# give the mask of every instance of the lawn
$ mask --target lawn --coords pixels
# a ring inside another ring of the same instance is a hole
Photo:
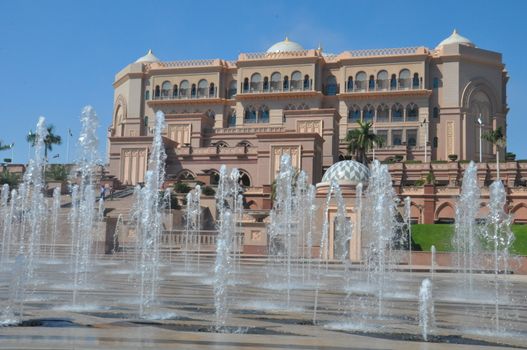
[[[431,246],[435,245],[437,251],[449,252],[453,250],[451,243],[454,230],[454,226],[449,224],[416,224],[412,226],[412,239],[416,248],[419,247],[424,251],[430,251]],[[523,255],[527,255],[527,225],[512,225],[512,229],[516,237],[513,243],[511,252],[514,254]]]

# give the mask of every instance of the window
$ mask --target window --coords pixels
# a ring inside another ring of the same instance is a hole
[[[251,185],[251,180],[248,173],[242,170],[240,170],[239,184],[245,187],[250,187]]]
[[[382,70],[378,72],[377,77],[377,89],[380,90],[384,90],[388,88],[389,82],[389,76],[387,71],[386,70]]]
[[[148,127],[148,123],[149,121],[148,116],[145,116],[144,119],[144,126],[147,127]]]
[[[337,84],[336,77],[332,75],[331,75],[327,77],[326,82],[326,95],[331,96],[333,96],[337,94]]]
[[[209,109],[205,114],[208,115],[206,116],[212,120],[214,120],[215,116],[215,112]]]
[[[198,98],[201,97],[206,97],[207,95],[208,88],[208,84],[207,80],[203,79],[198,82],[198,87],[197,94]]]
[[[352,90],[353,92],[353,77],[351,76],[349,76],[347,82],[347,88],[346,90],[351,92]]]
[[[439,78],[435,77],[434,79],[433,77],[433,89],[438,89],[439,87]]]
[[[389,108],[386,104],[382,103],[384,104],[379,105],[377,109],[377,115],[376,120],[380,122],[387,122],[389,119]]]
[[[304,77],[303,88],[304,90],[308,90],[312,89],[310,87],[311,83],[310,85],[310,80],[309,75],[305,75]]]
[[[413,147],[417,145],[417,129],[410,129],[406,130],[406,135],[407,145],[411,147]]]
[[[237,82],[236,80],[232,80],[229,85],[228,96],[229,99],[234,97],[237,93]]]
[[[392,114],[391,118],[392,122],[402,122],[403,120],[403,107],[401,104],[397,103],[392,106],[392,111],[391,109]]]
[[[261,106],[258,111],[258,123],[269,123],[269,110],[267,106]]]
[[[434,137],[432,143],[432,147],[434,148],[438,148],[438,137]]]
[[[151,91],[147,90],[145,92],[145,100],[149,100],[150,98],[150,92]]]
[[[173,87],[173,97],[177,97],[178,95],[178,86],[176,83]]]
[[[160,89],[159,85],[156,85],[155,90],[153,91],[155,91],[154,95],[157,99],[160,95]]]
[[[354,123],[360,120],[361,120],[361,111],[359,106],[355,105],[353,105],[353,106],[349,108],[348,117],[348,123]]]
[[[363,121],[368,122],[372,122],[374,117],[375,111],[374,107],[370,104],[369,104],[365,106],[363,110]]]
[[[191,97],[194,98],[196,97],[196,84],[192,84],[191,89]]]
[[[392,74],[390,81],[390,89],[393,90],[397,89],[397,82],[396,75],[394,74]]]
[[[236,126],[236,111],[233,109],[232,109],[229,114],[228,119],[228,127],[232,127]]]
[[[366,90],[367,78],[367,77],[366,73],[361,71],[356,74],[355,81],[356,89],[360,91]]]
[[[439,116],[439,109],[438,107],[434,107],[433,109],[433,113],[432,114],[433,118],[438,118]]]
[[[288,76],[284,76],[283,85],[283,90],[289,90],[289,80]]]
[[[408,69],[404,69],[400,71],[399,76],[399,88],[403,89],[407,89],[410,88],[410,72]]]
[[[245,123],[256,123],[257,121],[257,116],[256,111],[253,106],[249,106],[245,109],[244,122]]]
[[[263,84],[263,89],[264,91],[268,91],[269,89],[269,81],[268,77],[264,77]]]
[[[419,112],[418,106],[414,103],[413,102],[406,106],[406,121],[416,121],[418,120]]]
[[[245,78],[243,84],[243,92],[248,92],[249,88],[249,83],[248,78]]]
[[[296,71],[292,73],[291,78],[291,90],[301,90],[302,86],[303,83],[301,73],[298,71]]]
[[[216,96],[215,92],[215,90],[216,92],[214,83],[210,83],[209,88],[209,97],[214,97]]]
[[[382,145],[386,145],[388,141],[388,130],[377,130],[376,135],[383,140]]]
[[[189,83],[187,80],[183,80],[180,84],[180,96],[183,97],[188,97],[189,95]]]
[[[176,180],[185,181],[185,180],[189,181],[193,181],[195,179],[195,175],[189,170],[185,170],[187,169],[180,171],[176,176]]]
[[[418,73],[414,73],[413,79],[412,81],[412,85],[413,89],[418,89],[420,86],[420,82],[419,75]]]
[[[392,130],[391,135],[392,133],[392,145],[397,146],[403,145],[402,144],[402,130]]]
[[[373,75],[370,75],[368,85],[368,89],[370,90],[374,90],[375,88],[375,79]]]
[[[252,91],[260,91],[262,86],[261,83],[261,76],[259,73],[255,73],[251,76],[251,80],[250,89]]]
[[[281,89],[281,74],[278,72],[274,72],[271,76],[271,81],[270,90],[273,91],[280,91]]]
[[[165,98],[169,97],[169,95],[171,88],[171,83],[168,81],[164,81],[162,85],[161,92],[162,97]]]

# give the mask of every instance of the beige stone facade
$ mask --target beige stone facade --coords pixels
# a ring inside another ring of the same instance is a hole
[[[507,76],[501,54],[476,47],[473,43],[455,32],[434,49],[423,47],[345,51],[339,54],[327,54],[321,48],[304,50],[300,45],[286,39],[262,53],[241,53],[235,62],[220,59],[160,62],[151,52],[125,68],[116,75],[113,119],[109,131],[109,171],[124,184],[132,185],[143,181],[156,111],[161,110],[166,114],[167,127],[164,133],[167,152],[167,179],[214,177],[221,164],[239,168],[243,173],[244,184],[249,187],[260,187],[271,183],[277,170],[280,154],[291,154],[295,166],[304,168],[314,183],[319,182],[325,169],[346,155],[345,135],[349,129],[356,127],[356,120],[374,121],[375,132],[385,138],[386,146],[375,150],[375,157],[382,160],[399,155],[406,160],[445,160],[453,153],[461,159],[479,159],[480,128],[477,119],[481,116],[483,132],[502,126],[506,129],[506,90]],[[493,146],[484,140],[482,144],[482,157],[485,162],[494,158]]]

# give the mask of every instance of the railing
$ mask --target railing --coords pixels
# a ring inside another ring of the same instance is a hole
[[[242,83],[242,90],[241,90],[243,94],[262,93],[288,92],[307,91],[313,91],[313,86],[312,79],[308,80],[310,81],[298,80],[286,81],[285,85],[283,80],[277,81],[272,81],[266,84],[261,83],[250,83],[249,86],[244,86]]]
[[[154,93],[152,100],[180,100],[193,99],[197,99],[218,98],[218,91],[216,86],[212,92],[209,88],[201,88],[196,90],[198,91],[191,92],[190,89],[181,89],[174,94],[172,90],[162,93],[156,96]]]
[[[264,126],[260,127],[240,127],[222,128],[218,128],[211,130],[210,134],[232,134],[237,133],[235,134],[244,133],[250,134],[261,133],[281,133],[285,131],[285,127],[275,126]]]
[[[174,230],[172,231],[163,231],[160,242],[162,247],[169,247],[182,249],[185,247],[193,247],[197,249],[198,245],[204,250],[213,248],[216,246],[218,234],[214,231],[201,231],[200,233],[192,235],[186,235],[184,231],[178,230]],[[239,251],[243,250],[244,236],[242,232],[237,232],[234,238],[234,248]]]
[[[412,78],[404,79],[398,79],[394,80],[390,79],[375,80],[373,84],[372,81],[368,80],[355,81],[353,85],[349,84],[345,84],[345,92],[351,93],[358,92],[364,92],[387,91],[414,90],[418,90],[423,89],[422,79],[417,80]]]
[[[207,147],[184,147],[176,149],[176,154],[180,156],[200,155],[203,156],[228,155],[234,155],[236,156],[245,155],[249,153],[250,148],[245,146],[226,147],[212,146]]]

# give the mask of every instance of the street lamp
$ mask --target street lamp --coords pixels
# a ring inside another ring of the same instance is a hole
[[[428,122],[426,118],[421,122],[421,127],[425,126],[426,127],[425,132],[425,163],[428,163],[428,147],[427,149],[428,143],[429,133]]]
[[[480,113],[478,118],[477,121],[479,125],[479,161],[481,164],[482,160],[482,127],[483,125],[481,117],[481,113]]]

